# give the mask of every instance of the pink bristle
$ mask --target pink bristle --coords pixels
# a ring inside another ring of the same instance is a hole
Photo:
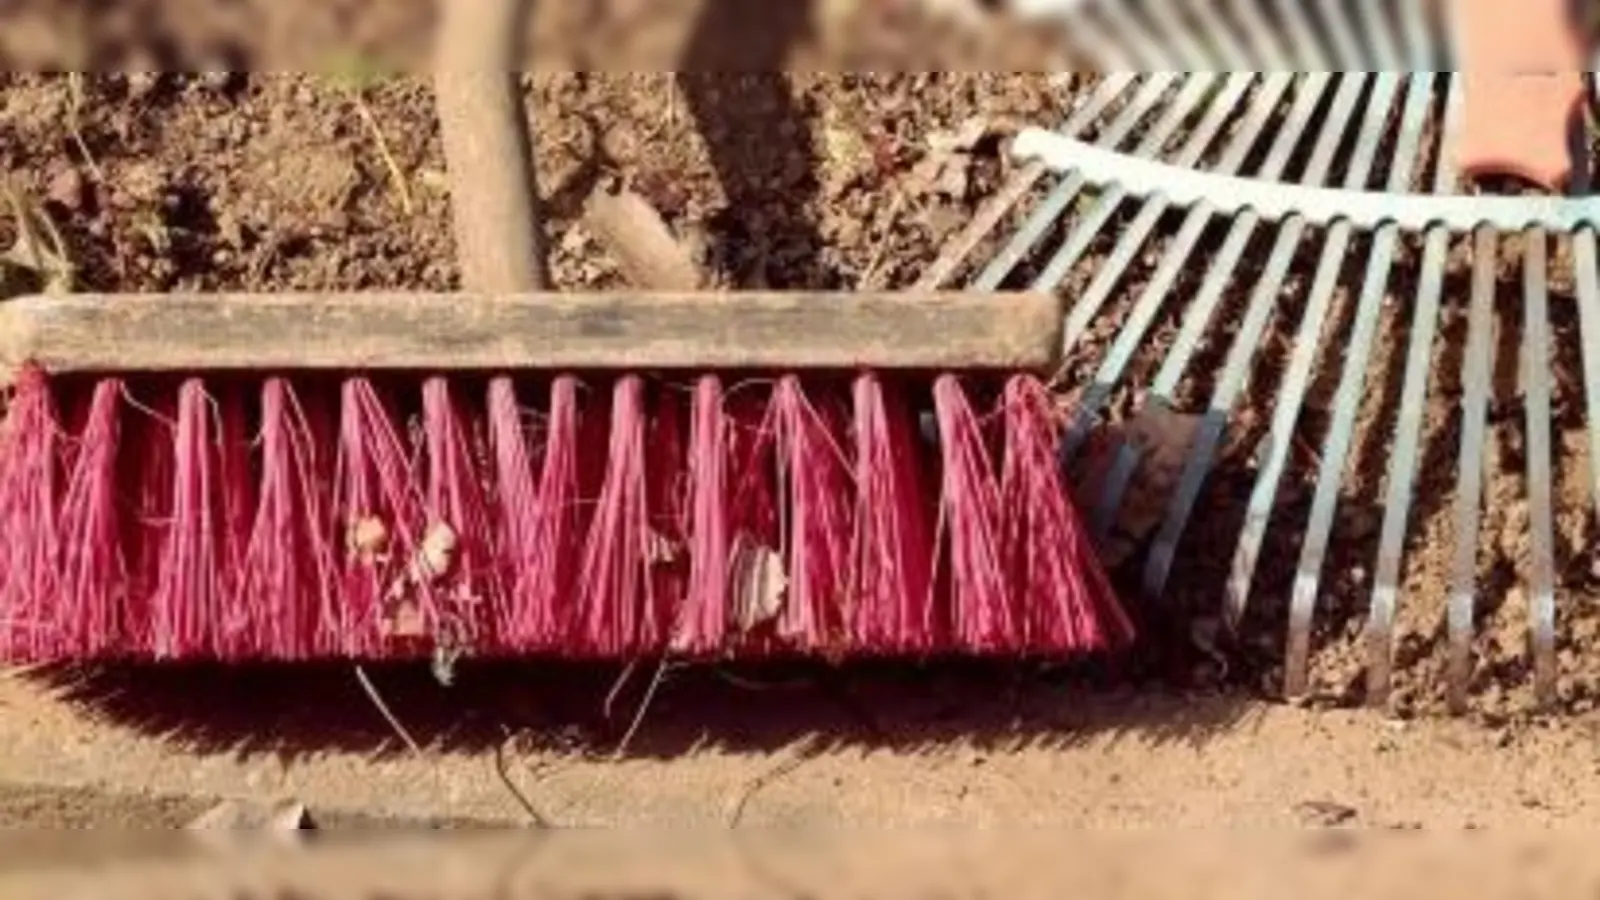
[[[679,391],[670,389],[657,392],[654,408],[648,411],[648,423],[645,485],[649,528],[645,550],[649,593],[641,622],[639,645],[643,652],[658,653],[666,650],[687,585],[686,549],[687,545],[687,450],[684,439],[685,402]]]
[[[535,573],[521,618],[524,642],[530,649],[567,654],[575,653],[571,636],[579,630],[572,613],[577,589],[578,563],[590,515],[582,502],[583,483],[579,452],[585,448],[578,398],[579,383],[574,376],[557,376],[551,386],[543,465],[540,473],[536,519],[533,527],[531,571]]]
[[[856,378],[853,388],[855,419],[855,478],[857,497],[852,555],[853,561],[851,634],[858,649],[868,653],[928,652],[938,646],[939,630],[932,589],[932,547],[912,415],[900,391],[885,386],[875,374],[865,373]]]
[[[698,378],[693,394],[688,455],[689,500],[688,521],[690,571],[683,602],[676,619],[670,647],[673,652],[691,656],[710,655],[721,649],[729,624],[729,571],[731,548],[729,499],[733,425],[723,403],[723,387],[718,377],[707,375]]]
[[[951,616],[955,649],[967,652],[993,652],[1018,648],[1023,630],[1005,579],[1000,541],[1001,497],[990,455],[981,430],[981,424],[958,378],[948,374],[937,377],[933,390],[942,458],[942,526],[948,548]]]
[[[535,586],[539,580],[553,576],[546,560],[541,560],[539,491],[527,429],[511,377],[492,378],[487,388],[487,421],[489,445],[493,463],[495,523],[498,536],[496,556],[501,569],[506,601],[506,612],[500,635],[501,646],[511,652],[535,650],[550,638],[549,609],[539,611],[534,604]]]
[[[651,604],[646,566],[650,525],[647,506],[647,423],[643,381],[636,375],[621,377],[614,386],[606,475],[585,541],[578,583],[578,652],[613,658],[632,656],[638,652],[643,610]]]
[[[118,484],[127,490],[129,512],[123,519],[123,545],[129,573],[125,648],[128,653],[148,657],[158,652],[153,609],[162,576],[166,530],[171,519],[176,463],[173,426],[176,418],[175,392],[164,385],[157,385],[152,397],[146,399],[125,391],[125,401],[130,411],[124,422],[123,449],[118,458]]]
[[[228,493],[219,450],[224,441],[216,409],[200,378],[186,379],[179,388],[177,414],[173,432],[174,466],[170,512],[163,539],[159,578],[151,609],[152,651],[158,659],[179,659],[215,655],[218,651],[214,625],[220,620],[230,581]]]
[[[409,453],[376,389],[367,378],[348,378],[341,387],[341,409],[335,495],[338,499],[336,522],[343,547],[340,605],[332,652],[355,656],[387,656],[395,649],[381,632],[385,594],[394,579],[400,577],[417,549],[422,525],[422,500],[414,482]],[[353,531],[365,522],[380,524],[388,538],[375,562],[347,542]],[[428,625],[433,624],[432,591],[426,587],[411,593]]]
[[[116,378],[96,382],[82,427],[78,430],[77,447],[61,509],[60,530],[61,602],[65,647],[73,656],[92,657],[128,650],[128,570],[123,542],[123,526],[117,506],[118,488],[117,474],[124,384]]]
[[[1003,402],[1007,452],[1002,473],[1004,567],[1014,595],[1028,598],[1027,613],[1030,649],[1047,653],[1095,651],[1119,645],[1132,638],[1132,626],[1117,599],[1108,577],[1095,556],[1062,477],[1055,450],[1056,430],[1050,397],[1045,387],[1032,377],[1015,376],[1006,383]]]
[[[780,491],[775,449],[777,438],[771,395],[763,397],[750,385],[737,385],[723,397],[731,423],[728,434],[732,486],[727,519],[731,542],[728,563],[724,577],[727,581],[729,650],[755,654],[771,649],[776,639],[770,623],[747,618],[751,611],[746,608],[752,598],[744,594],[750,587],[745,566],[753,560],[752,553],[772,555],[786,561],[784,525],[780,518]],[[786,602],[794,589],[786,572],[781,602]]]
[[[772,397],[772,413],[778,441],[779,465],[785,493],[786,567],[792,581],[776,627],[779,637],[789,644],[803,650],[832,650],[842,629],[843,599],[849,565],[851,495],[848,464],[840,445],[841,426],[811,404],[797,375],[781,377]]]
[[[245,389],[238,382],[218,388],[213,394],[213,408],[219,430],[216,448],[217,474],[220,486],[217,498],[219,521],[218,545],[223,595],[217,617],[206,623],[212,652],[228,659],[237,655],[232,646],[234,636],[227,633],[225,627],[230,617],[230,606],[236,606],[243,595],[242,586],[245,575],[245,561],[255,517],[257,484],[252,462],[252,448],[247,421]],[[293,658],[300,652],[294,643],[270,643],[253,654],[270,658]]]
[[[21,663],[53,659],[62,649],[62,624],[57,615],[60,582],[57,571],[59,544],[57,497],[61,448],[60,427],[48,379],[41,370],[28,366],[19,373],[0,441],[0,521],[4,528],[4,571],[0,575],[0,633],[5,637],[5,658]]]
[[[447,614],[460,631],[453,637],[481,650],[496,649],[500,634],[506,630],[508,613],[492,555],[491,520],[469,438],[469,416],[452,395],[446,377],[428,378],[423,385],[423,424],[428,456],[427,511],[431,523],[442,523],[455,532],[457,543],[449,571],[441,573],[441,614]]]
[[[275,376],[266,380],[261,393],[261,461],[260,496],[245,553],[241,583],[227,621],[236,653],[281,659],[300,659],[317,652],[324,619],[337,605],[338,575],[316,437],[289,381]]]

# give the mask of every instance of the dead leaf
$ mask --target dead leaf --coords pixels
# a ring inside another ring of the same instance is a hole
[[[956,153],[969,153],[992,131],[990,119],[983,116],[974,116],[963,122],[961,126],[953,130],[932,133],[928,136],[927,143],[930,155],[939,156],[946,156]]]
[[[458,544],[456,532],[447,524],[438,521],[428,529],[412,561],[409,573],[417,585],[430,584],[449,572]]]
[[[781,556],[770,548],[757,544],[746,535],[741,534],[735,541],[733,552],[732,579],[733,592],[732,601],[735,621],[741,631],[748,632],[777,618],[782,610],[787,591],[788,581]]]
[[[448,524],[437,522],[430,526],[404,570],[395,577],[384,594],[384,608],[380,623],[381,632],[388,637],[420,637],[426,633],[424,618],[416,592],[431,585],[450,572],[458,544],[456,532]]]
[[[423,637],[426,633],[425,623],[420,605],[414,598],[403,597],[388,604],[380,621],[380,633],[385,637],[410,639]]]
[[[679,559],[679,543],[651,528],[647,533],[646,540],[645,556],[647,565],[671,565]]]
[[[964,197],[968,192],[973,162],[972,152],[983,139],[993,132],[993,124],[988,118],[979,116],[968,119],[958,129],[932,134],[926,139],[927,153],[907,174],[904,187],[911,195],[922,196],[934,195],[953,198]]]
[[[351,522],[346,531],[346,542],[347,552],[365,565],[374,565],[386,557],[389,541],[389,532],[382,520],[372,516],[362,516]]]
[[[970,159],[963,155],[947,156],[928,156],[915,165],[906,176],[906,192],[915,196],[936,196],[950,198],[957,198],[966,196],[970,181]]]
[[[1102,550],[1108,565],[1115,566],[1128,558],[1139,544],[1159,527],[1180,478],[1187,455],[1196,438],[1201,420],[1199,416],[1179,413],[1159,403],[1145,405],[1138,414],[1122,422],[1102,426],[1092,440],[1079,483],[1096,487],[1079,500],[1090,508],[1099,501],[1099,487],[1106,484],[1124,445],[1139,450],[1140,460],[1123,496],[1123,500],[1108,534],[1111,538]]]

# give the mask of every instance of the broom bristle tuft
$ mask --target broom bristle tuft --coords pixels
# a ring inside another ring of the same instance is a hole
[[[664,653],[702,659],[736,655],[1073,654],[1122,646],[1134,636],[1070,499],[1055,457],[1057,429],[1049,390],[1031,375],[1008,378],[994,406],[947,373],[931,384],[937,450],[922,445],[907,386],[860,372],[848,392],[812,388],[795,373],[729,387],[715,374],[699,375],[690,389],[626,374],[586,397],[576,375],[554,376],[542,416],[528,416],[512,376],[493,376],[482,393],[465,392],[441,375],[424,378],[415,417],[366,376],[343,377],[325,398],[315,382],[268,376],[258,389],[234,380],[54,382],[35,368],[20,371],[0,435],[0,520],[10,536],[0,555],[0,652],[10,661],[103,657],[262,659],[412,658],[442,651],[619,659]],[[58,418],[56,392],[67,392],[68,430]]]

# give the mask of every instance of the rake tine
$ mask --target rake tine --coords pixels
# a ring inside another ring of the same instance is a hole
[[[1499,234],[1491,225],[1476,229],[1473,253],[1473,280],[1469,316],[1469,330],[1463,376],[1464,388],[1455,530],[1456,552],[1453,563],[1448,609],[1449,644],[1448,699],[1452,712],[1464,712],[1471,671],[1471,641],[1473,634],[1476,592],[1476,571],[1485,463],[1484,444],[1487,437],[1487,416],[1492,360],[1493,311],[1496,287],[1496,262]]]
[[[1074,171],[1063,178],[1028,217],[1019,229],[972,283],[973,290],[985,291],[996,289],[1038,242],[1064,211],[1075,199],[1085,183],[1084,175]],[[1161,72],[1146,81],[1130,103],[1116,117],[1096,143],[1115,149],[1133,130],[1155,107],[1167,91],[1182,76],[1175,72]]]
[[[1063,355],[1070,353],[1088,325],[1097,314],[1148,237],[1171,204],[1162,194],[1149,196],[1136,218],[1119,230],[1118,242],[1112,254],[1097,270],[1092,280],[1073,305],[1065,324],[1063,335]],[[1247,118],[1233,134],[1225,156],[1216,169],[1230,174],[1237,171],[1246,155],[1259,138],[1281,98],[1294,79],[1288,73],[1276,73],[1266,80]],[[1210,220],[1213,210],[1197,207],[1189,212],[1175,239],[1174,249],[1181,246],[1185,257]],[[1194,154],[1185,152],[1176,164],[1191,165],[1201,149],[1191,144]],[[1097,403],[1086,408],[1092,414]],[[1167,292],[1162,288],[1157,300]]]
[[[1548,311],[1547,232],[1537,227],[1525,231],[1524,281],[1525,339],[1521,363],[1525,380],[1527,476],[1532,553],[1529,593],[1535,700],[1541,707],[1555,700],[1557,669],[1555,655],[1555,596],[1552,451],[1551,370],[1548,361],[1553,359]]]
[[[1238,216],[1222,247],[1212,262],[1193,302],[1185,312],[1182,325],[1151,387],[1147,401],[1170,407],[1172,395],[1214,314],[1260,219],[1253,211],[1246,209]],[[1323,181],[1345,130],[1352,122],[1351,114],[1360,96],[1365,77],[1346,76],[1336,94],[1331,112],[1320,133],[1303,181],[1315,184]],[[1098,506],[1093,528],[1102,532],[1112,523],[1097,516],[1118,510],[1133,473],[1137,471],[1137,458],[1141,450],[1125,441],[1117,450],[1119,457],[1103,489],[1105,495]],[[1292,225],[1297,219],[1291,217],[1280,224],[1281,236],[1293,229],[1298,240],[1299,226]],[[1275,251],[1273,257],[1283,256],[1283,252]]]
[[[1218,253],[1211,261],[1194,301],[1184,313],[1184,321],[1149,391],[1149,401],[1171,406],[1171,396],[1211,320],[1234,273],[1261,219],[1253,210],[1242,210]],[[1365,77],[1346,77],[1333,97],[1333,107],[1320,135],[1304,180],[1315,185],[1324,179],[1360,95]],[[1122,497],[1138,467],[1139,448],[1125,442],[1117,448],[1117,458],[1104,486],[1091,526],[1096,533],[1106,533],[1112,523],[1109,518],[1122,504]],[[1274,159],[1267,160],[1269,167],[1286,165],[1296,143],[1280,143],[1274,150]]]
[[[1209,55],[1227,71],[1261,68],[1220,14],[1219,3],[1214,2],[1186,3],[1186,11],[1193,17],[1197,39],[1202,41],[1210,51]],[[1273,71],[1270,67],[1263,71]]]
[[[1282,272],[1269,266],[1269,274],[1262,279],[1251,297],[1244,321],[1240,325],[1194,446],[1189,451],[1177,489],[1171,499],[1145,567],[1143,585],[1147,596],[1159,596],[1163,591],[1175,557],[1178,544],[1223,437],[1232,408],[1245,387],[1263,331],[1273,317],[1279,291],[1290,260],[1300,244],[1306,226],[1303,218],[1293,216],[1282,224],[1272,259],[1282,261]],[[1364,183],[1386,126],[1398,79],[1395,73],[1381,73],[1364,118],[1347,182]],[[1318,180],[1322,179],[1334,152],[1331,148],[1324,158]],[[1337,143],[1329,140],[1325,146],[1334,147]]]
[[[1308,69],[1316,70],[1322,67],[1331,67],[1332,62],[1313,34],[1308,16],[1308,5],[1302,0],[1277,0],[1276,9],[1287,33],[1292,54],[1296,55]],[[1355,64],[1355,57],[1346,56],[1343,61],[1347,64]]]
[[[1051,290],[1060,286],[1126,197],[1127,191],[1118,184],[1105,185],[1098,201],[1064,240],[1062,245],[1031,284],[1033,290]],[[1254,77],[1252,73],[1235,73],[1227,77],[1222,93],[1211,106],[1203,120],[1190,135],[1173,163],[1188,166],[1197,161],[1230,116]],[[1170,107],[1158,125],[1152,127],[1135,151],[1137,155],[1152,156],[1160,151],[1169,138],[1205,99],[1216,83],[1215,78],[1192,78],[1188,87],[1194,96],[1186,94]],[[1077,335],[1069,332],[1068,343],[1075,341]]]
[[[1033,161],[1024,166],[1002,190],[985,202],[984,206],[940,254],[913,286],[912,290],[934,290],[942,287],[965,259],[999,224],[1009,210],[1022,200],[1035,183],[1050,170],[1042,161]],[[1136,81],[1137,76],[1131,73],[1118,73],[1108,77],[1098,85],[1086,102],[1074,110],[1059,130],[1066,135],[1075,137],[1089,127],[1111,103]]]
[[[1423,4],[1402,0],[1398,4],[1399,11],[1398,26],[1405,55],[1415,67],[1426,70],[1438,70],[1442,61],[1439,44],[1425,22]]]
[[[1135,58],[1138,54],[1131,51],[1124,41],[1107,33],[1100,23],[1096,22],[1092,12],[1098,3],[1086,2],[1069,17],[1072,27],[1073,37],[1081,49],[1091,48],[1089,53],[1101,71],[1115,73],[1141,72],[1149,67]]]
[[[1063,464],[1069,463],[1080,449],[1101,409],[1119,382],[1123,372],[1143,342],[1147,332],[1216,210],[1211,204],[1203,202],[1193,206],[1155,272],[1137,300],[1069,422],[1062,443]],[[1270,155],[1258,177],[1270,180],[1278,179],[1333,79],[1332,73],[1320,72],[1305,78],[1281,131],[1276,135]],[[1218,260],[1238,258],[1256,226],[1253,220],[1238,219],[1230,231]],[[1100,304],[1113,285],[1096,279],[1079,302]],[[1242,151],[1225,159],[1218,170],[1232,173],[1240,167],[1251,146],[1240,143],[1233,149]],[[1108,268],[1120,276],[1120,269],[1108,263]],[[1129,260],[1137,249],[1136,245],[1127,250]],[[1270,114],[1275,103],[1262,107]],[[1249,133],[1250,126],[1240,130]]]
[[[1422,439],[1423,418],[1451,233],[1446,227],[1437,226],[1427,231],[1400,401],[1390,467],[1366,637],[1368,646],[1367,689],[1369,703],[1386,704],[1390,688],[1392,667],[1392,636],[1406,534]],[[1457,175],[1451,162],[1462,103],[1459,81],[1452,81],[1446,104],[1443,134],[1435,149],[1438,157],[1433,193],[1443,194],[1455,191]]]
[[[1358,299],[1353,328],[1346,347],[1332,418],[1325,436],[1308,523],[1290,603],[1288,645],[1285,667],[1285,692],[1296,696],[1305,690],[1312,620],[1347,459],[1366,384],[1367,369],[1398,241],[1398,227],[1387,223],[1372,236],[1369,261]],[[1293,432],[1310,380],[1337,277],[1336,265],[1319,293],[1315,294],[1302,322],[1289,372],[1283,385],[1267,443],[1269,455],[1251,497],[1245,528],[1235,558],[1228,594],[1231,611],[1241,614],[1247,600],[1250,580],[1288,454]],[[1410,76],[1397,149],[1387,188],[1392,194],[1410,190],[1424,123],[1432,99],[1433,73],[1421,73]],[[1341,242],[1349,240],[1350,228],[1342,221],[1336,226]]]
[[[1315,7],[1321,14],[1327,35],[1332,44],[1334,58],[1349,61],[1367,62],[1368,56],[1362,53],[1339,3],[1335,1],[1306,5]]]
[[[1212,70],[1199,68],[1216,62],[1199,39],[1198,30],[1187,27],[1181,20],[1173,0],[1154,0],[1143,5],[1145,10],[1155,26],[1155,30],[1170,45],[1174,47],[1178,63],[1194,72]]]
[[[1171,60],[1167,60],[1160,45],[1152,38],[1150,26],[1137,21],[1132,17],[1129,5],[1118,0],[1099,4],[1099,9],[1105,17],[1111,40],[1127,48],[1139,71],[1162,71],[1174,67]]]
[[[1361,27],[1360,32],[1369,38],[1367,50],[1370,58],[1376,61],[1379,67],[1385,67],[1385,61],[1397,66],[1402,65],[1404,60],[1409,59],[1398,45],[1395,29],[1390,26],[1387,19],[1388,11],[1385,7],[1393,7],[1394,3],[1390,2],[1371,4],[1365,7],[1364,20],[1358,23]],[[1409,0],[1408,5],[1416,5],[1415,0]]]
[[[1573,234],[1574,265],[1583,363],[1590,458],[1591,496],[1596,515],[1600,517],[1600,352],[1593,348],[1600,348],[1600,245],[1593,226],[1584,226]]]
[[[1267,71],[1290,70],[1296,68],[1286,54],[1275,29],[1271,28],[1263,17],[1258,0],[1235,0],[1233,7],[1246,39],[1246,46],[1259,55],[1250,57],[1252,67]]]

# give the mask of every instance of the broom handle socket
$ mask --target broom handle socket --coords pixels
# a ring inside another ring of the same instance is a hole
[[[463,289],[470,292],[509,293],[542,290],[548,282],[531,143],[532,120],[523,102],[517,65],[527,12],[525,0],[452,0],[443,4],[434,82],[444,154],[449,175],[454,238]]]

